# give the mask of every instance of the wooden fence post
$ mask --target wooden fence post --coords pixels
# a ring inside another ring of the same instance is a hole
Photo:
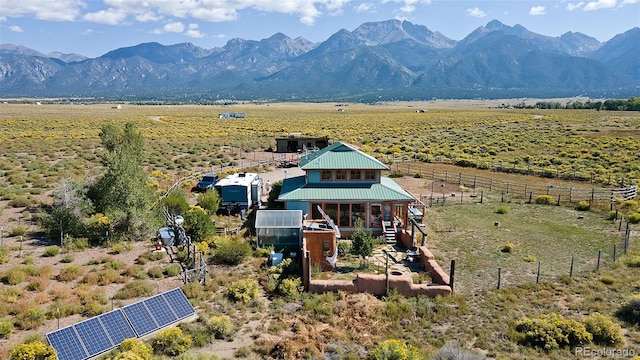
[[[541,266],[541,261],[539,261],[538,264],[537,272],[536,283],[537,285],[539,282]]]
[[[601,258],[601,250],[599,250],[598,253],[598,255],[596,267],[596,271],[599,271]]]
[[[501,267],[499,267],[498,270],[498,276],[497,289],[499,290],[501,286]]]
[[[455,272],[455,260],[451,260],[450,269],[450,285],[451,291],[453,294],[454,290]]]
[[[569,276],[572,277],[573,273],[574,263],[574,254],[572,254],[570,268]]]

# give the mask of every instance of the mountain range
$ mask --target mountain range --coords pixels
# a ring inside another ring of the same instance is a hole
[[[224,47],[205,49],[189,43],[170,45],[147,43],[116,49],[96,58],[88,58],[78,54],[42,53],[25,47],[8,44],[0,45],[0,97],[98,98],[106,100],[204,102],[221,100],[338,101],[422,100],[436,98],[495,98],[579,96],[617,98],[636,96],[640,91],[640,28],[636,27],[603,43],[584,34],[569,32],[558,37],[549,37],[532,32],[520,25],[508,26],[496,20],[478,28],[460,41],[453,40],[424,26],[398,20],[363,23],[353,31],[340,30],[321,43],[313,43],[301,37],[294,39],[280,33],[259,41],[231,38]]]

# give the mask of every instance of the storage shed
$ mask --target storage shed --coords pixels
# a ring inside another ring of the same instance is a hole
[[[303,214],[301,210],[258,210],[256,213],[256,220],[255,225],[257,237],[257,247],[262,248],[273,247],[273,251],[282,253],[287,257],[296,257],[300,251],[303,235]]]

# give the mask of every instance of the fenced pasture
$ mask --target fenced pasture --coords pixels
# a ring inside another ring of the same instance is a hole
[[[325,103],[321,104],[242,104],[223,106],[122,105],[120,109],[109,104],[65,105],[0,104],[0,162],[2,197],[42,194],[63,177],[81,177],[99,168],[100,143],[98,135],[101,125],[108,121],[119,126],[132,121],[145,136],[148,173],[159,171],[182,177],[193,172],[252,162],[255,150],[275,148],[275,138],[294,133],[314,137],[327,137],[361,146],[361,150],[381,159],[391,156],[408,157],[421,162],[446,162],[485,169],[501,164],[503,169],[550,169],[551,175],[574,174],[587,177],[589,181],[601,184],[615,183],[623,178],[625,185],[637,183],[640,177],[640,114],[633,112],[602,112],[587,110],[517,110],[474,108],[470,109],[434,108],[418,114],[413,107],[401,104],[374,105]],[[246,119],[220,119],[217,114],[230,111],[245,113]]]
[[[633,225],[624,223],[620,227],[620,220],[609,220],[602,212],[578,211],[571,207],[510,202],[501,202],[499,196],[482,203],[469,203],[452,206],[433,207],[426,212],[424,222],[430,227],[428,246],[447,272],[450,259],[456,259],[456,288],[463,293],[470,294],[498,288],[514,287],[541,282],[560,282],[569,277],[608,268],[621,259],[626,252],[639,252],[638,235],[632,236]]]

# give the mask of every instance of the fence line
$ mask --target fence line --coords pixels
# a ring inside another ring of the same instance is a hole
[[[519,166],[516,164],[505,165],[504,163],[491,164],[486,162],[463,160],[441,156],[433,156],[432,158],[420,159],[406,155],[401,155],[391,154],[382,157],[382,161],[389,165],[392,170],[400,171],[400,169],[408,168],[408,174],[413,170],[413,174],[417,173],[415,167],[425,163],[446,164],[492,171],[536,176],[546,178],[553,178],[562,180],[577,181],[605,184],[609,186],[615,185],[622,187],[633,184],[634,180],[623,177],[618,177],[612,173],[603,174],[590,171],[582,171],[578,170],[562,171],[557,167],[544,167],[527,164],[526,166]]]
[[[492,192],[500,192],[507,196],[528,198],[530,202],[540,195],[552,196],[558,203],[563,202],[576,203],[582,201],[586,201],[590,203],[601,202],[613,202],[618,198],[625,200],[635,199],[638,192],[638,184],[622,188],[572,187],[551,185],[545,186],[525,184],[493,179],[460,172],[456,172],[422,168],[420,164],[414,165],[413,170],[434,182],[439,181],[444,183],[455,184],[471,189],[473,193],[467,196],[477,197],[482,201],[477,192],[479,190],[486,190]],[[442,197],[443,204],[447,198],[443,192],[437,191],[432,182],[431,197],[426,199],[431,202],[436,200],[437,204]],[[411,164],[405,164],[407,168],[407,174],[410,174]],[[436,198],[434,193],[443,193],[443,196]],[[465,196],[461,192],[460,197]],[[457,193],[452,196],[458,197]],[[424,198],[420,200],[425,202]]]

